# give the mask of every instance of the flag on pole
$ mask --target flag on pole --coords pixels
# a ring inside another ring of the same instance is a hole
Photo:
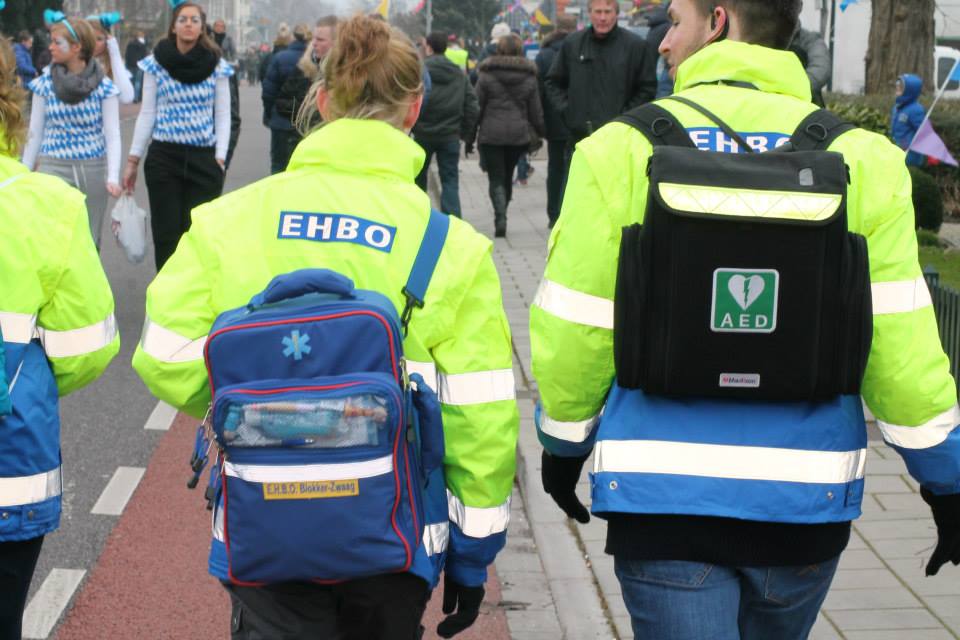
[[[942,162],[956,167],[960,165],[947,148],[943,141],[935,131],[928,117],[922,124],[908,150],[934,158]]]
[[[856,4],[860,1],[858,0],[841,0],[840,8],[842,12],[845,12],[848,7],[852,4]]]
[[[539,7],[535,11],[533,17],[535,21],[541,25],[548,25],[552,24],[548,17],[544,14]]]
[[[388,19],[389,15],[389,10],[390,0],[381,0],[379,5],[376,10],[384,19]]]
[[[420,11],[424,9],[426,2],[426,0],[419,0],[419,1],[416,5],[412,11],[413,14],[416,14],[420,12]]]

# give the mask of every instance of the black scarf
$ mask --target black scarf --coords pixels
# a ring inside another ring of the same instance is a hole
[[[102,68],[96,60],[90,60],[82,72],[74,74],[68,71],[66,66],[59,64],[51,64],[50,73],[54,91],[58,99],[67,104],[78,104],[87,98],[100,84],[104,75]]]
[[[185,54],[180,53],[174,41],[167,39],[159,41],[154,50],[155,59],[173,78],[184,84],[197,84],[207,79],[215,70],[219,61],[219,55],[205,48],[201,44],[197,44]]]

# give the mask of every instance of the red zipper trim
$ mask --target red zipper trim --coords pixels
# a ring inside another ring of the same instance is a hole
[[[215,397],[215,391],[209,357],[209,350],[211,342],[219,335],[237,330],[262,327],[337,319],[351,316],[366,315],[374,318],[382,324],[387,334],[392,368],[394,378],[399,382],[398,364],[394,346],[394,336],[389,325],[381,315],[369,311],[357,310],[322,316],[315,316],[303,318],[257,322],[227,327],[220,329],[209,336],[204,346],[204,358],[210,386],[211,398]]]
[[[399,445],[404,434],[403,408],[401,399],[391,390],[400,407],[398,418],[398,427],[393,449],[395,496],[394,504],[391,514],[391,525],[405,548],[406,562],[397,572],[406,572],[412,564],[413,556],[410,544],[401,531],[397,522],[397,511],[399,507],[401,496],[400,477],[398,467]],[[228,575],[231,583],[241,586],[257,587],[266,585],[266,582],[254,582],[240,580],[234,576],[230,544],[228,510],[228,491],[227,478],[223,466],[221,466],[221,481],[223,489],[223,506],[224,542],[227,558]],[[247,390],[239,389],[231,390],[230,393],[247,393],[259,395],[268,395],[290,391],[311,390],[323,390],[345,388],[365,384],[365,382],[360,381],[334,385],[293,387],[269,390]],[[415,531],[418,529],[410,475],[410,466],[406,446],[404,452],[408,491],[410,496],[411,510]],[[315,579],[311,581],[320,584],[337,584],[346,580],[333,580]]]

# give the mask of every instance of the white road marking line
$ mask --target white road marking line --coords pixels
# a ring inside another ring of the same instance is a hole
[[[43,640],[47,638],[85,575],[86,570],[54,568],[49,574],[26,607],[23,618],[22,637],[31,640]]]
[[[125,507],[145,472],[145,468],[133,467],[121,467],[117,468],[114,474],[91,511],[92,514],[110,515],[117,516],[121,515]]]
[[[160,401],[153,410],[144,426],[145,430],[158,430],[165,431],[169,430],[177,414],[177,409],[162,401]]]

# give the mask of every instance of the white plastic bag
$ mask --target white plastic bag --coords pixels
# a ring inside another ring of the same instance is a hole
[[[118,224],[115,233],[119,245],[123,248],[127,258],[132,264],[138,264],[143,261],[146,250],[145,223],[146,212],[138,206],[135,200],[132,196],[125,194],[120,197],[112,211],[111,218]]]

